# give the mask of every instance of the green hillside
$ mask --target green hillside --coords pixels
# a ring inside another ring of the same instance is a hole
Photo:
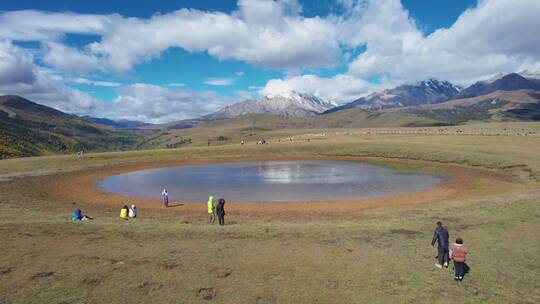
[[[66,114],[60,111],[32,102],[21,97],[9,96],[0,96],[0,158],[5,158],[42,155],[62,153],[71,153],[82,150],[89,151],[97,151],[127,149],[131,148],[140,140],[139,136],[132,133],[115,131],[106,127],[91,123],[73,115]]]

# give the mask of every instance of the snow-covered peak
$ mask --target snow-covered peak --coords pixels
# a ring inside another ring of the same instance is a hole
[[[456,92],[460,90],[461,89],[457,86],[447,81],[442,81],[435,78],[430,78],[430,79],[417,83],[417,86],[422,87],[428,90],[435,92],[445,91],[447,90],[456,91]]]
[[[534,71],[524,70],[518,73],[518,74],[523,77],[529,79],[535,79],[540,80],[540,72],[538,71]]]
[[[268,94],[262,97],[258,102],[277,106],[281,105],[281,107],[290,106],[297,106],[306,109],[312,110],[318,113],[321,109],[326,108],[334,107],[336,103],[332,101],[327,101],[313,94],[307,93],[301,93],[293,90],[279,93]]]

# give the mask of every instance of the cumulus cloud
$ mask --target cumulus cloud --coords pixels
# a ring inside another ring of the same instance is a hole
[[[118,89],[118,96],[109,108],[106,113],[109,117],[113,117],[121,119],[138,120],[147,122],[160,123],[191,118],[195,118],[218,110],[231,102],[228,98],[221,97],[213,92],[203,92],[180,89],[173,89],[151,84],[141,83],[137,83],[131,85],[123,86]]]
[[[535,38],[540,27],[540,20],[537,13],[540,9],[540,2],[532,0],[515,1],[507,0],[494,0],[490,1],[479,1],[478,6],[465,11],[450,28],[440,29],[427,36],[423,36],[397,1],[374,1],[368,4],[362,18],[374,19],[377,28],[382,28],[378,34],[374,29],[369,31],[379,37],[392,37],[381,39],[360,33],[356,36],[349,36],[350,43],[367,43],[367,51],[359,55],[349,66],[351,75],[362,78],[384,75],[399,81],[404,82],[424,79],[428,77],[437,77],[463,84],[468,84],[480,78],[484,78],[499,72],[517,71],[527,68],[539,69],[540,65],[540,40]],[[381,22],[390,19],[389,23]]]
[[[205,84],[217,86],[223,86],[232,85],[237,79],[238,78],[228,77],[230,78],[224,77],[226,78],[206,78],[204,81]]]
[[[87,79],[88,78],[76,77],[78,78],[68,79],[67,81],[78,84],[91,86],[110,87],[117,87],[121,85],[122,84],[118,82],[102,81]]]
[[[262,91],[263,93],[289,89],[315,93],[322,97],[341,96],[345,99],[355,96],[349,92],[363,94],[380,87],[368,85],[363,80],[375,77],[386,79],[395,84],[411,83],[433,77],[451,81],[457,84],[468,85],[476,81],[487,78],[499,72],[515,72],[525,69],[540,70],[540,39],[536,38],[540,22],[537,12],[540,11],[540,2],[532,0],[513,1],[503,0],[479,1],[478,6],[465,11],[451,27],[440,29],[428,35],[424,35],[398,0],[373,0],[356,2],[350,1],[342,1],[348,12],[335,23],[340,33],[340,42],[352,48],[365,46],[366,51],[360,54],[349,64],[347,73],[328,78],[322,78],[311,75],[281,79],[270,80]]]
[[[43,58],[43,62],[50,65],[65,71],[72,72],[83,72],[95,70],[100,68],[99,58],[90,53],[81,51],[71,47],[68,47],[59,43],[50,42],[46,43],[47,50]]]
[[[191,52],[206,52],[220,59],[236,59],[260,66],[279,69],[293,69],[313,67],[328,67],[334,65],[339,58],[341,53],[337,38],[338,34],[333,23],[323,18],[305,18],[299,15],[301,8],[297,1],[289,0],[272,1],[256,0],[239,0],[238,11],[231,14],[185,9],[166,14],[157,14],[148,19],[134,18],[127,18],[117,15],[96,15],[69,13],[49,13],[31,10],[0,13],[0,36],[14,40],[53,41],[47,44],[46,63],[65,70],[106,68],[116,72],[123,73],[130,71],[135,64],[157,57],[165,50],[172,47],[179,47]],[[101,39],[86,46],[84,52],[67,46],[57,44],[66,33],[89,34],[99,35]],[[81,61],[80,68],[73,64],[75,60]]]
[[[372,84],[362,79],[340,74],[330,78],[319,77],[315,75],[309,74],[306,75],[291,77],[284,79],[273,79],[267,82],[266,86],[260,90],[261,94],[266,95],[289,91],[308,92],[325,99],[334,101],[340,103],[349,102],[370,92],[382,86]]]
[[[32,100],[55,108],[66,112],[84,114],[93,113],[99,110],[103,105],[88,94],[70,88],[65,85],[61,77],[52,75],[46,70],[36,67],[33,63],[32,55],[15,46],[9,41],[0,41],[0,95],[20,95]]]
[[[6,85],[21,83],[32,84],[36,79],[32,56],[22,51],[11,43],[11,41],[5,40],[0,40],[0,83]]]
[[[79,14],[67,12],[65,13],[52,13],[33,10],[22,10],[16,11],[1,12],[0,16],[0,37],[13,40],[34,41],[54,41],[63,37],[65,33],[88,34],[105,34],[112,25],[112,24],[122,18],[118,15]]]
[[[333,65],[340,54],[339,44],[336,38],[337,34],[335,27],[329,22],[320,18],[305,18],[286,14],[288,5],[282,1],[241,0],[239,4],[239,11],[231,14],[184,9],[164,15],[156,15],[147,20],[132,18],[126,19],[112,27],[110,32],[103,36],[102,41],[92,43],[89,47],[95,53],[108,58],[108,62],[116,71],[123,72],[130,70],[133,65],[141,61],[158,56],[164,50],[171,47],[179,47],[191,52],[199,52],[206,51],[211,55],[221,59],[237,59],[256,65],[272,68],[282,69],[312,67],[325,67]]]

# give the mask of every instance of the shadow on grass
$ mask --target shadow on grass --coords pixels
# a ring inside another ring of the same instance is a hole
[[[168,208],[179,207],[179,206],[183,206],[185,204],[180,203],[178,204],[169,205]]]
[[[463,270],[463,277],[465,278],[467,276],[471,269],[467,263],[465,262],[464,261]]]

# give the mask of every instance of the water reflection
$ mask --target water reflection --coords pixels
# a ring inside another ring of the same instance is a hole
[[[232,201],[314,201],[369,198],[421,191],[434,186],[441,182],[441,178],[424,174],[403,174],[381,167],[355,162],[329,161],[274,161],[272,162],[254,162],[204,165],[147,170],[128,173],[110,177],[100,182],[98,186],[105,191],[138,197],[151,198],[159,198],[160,190],[167,187],[172,199],[203,201],[210,195],[227,198]]]

